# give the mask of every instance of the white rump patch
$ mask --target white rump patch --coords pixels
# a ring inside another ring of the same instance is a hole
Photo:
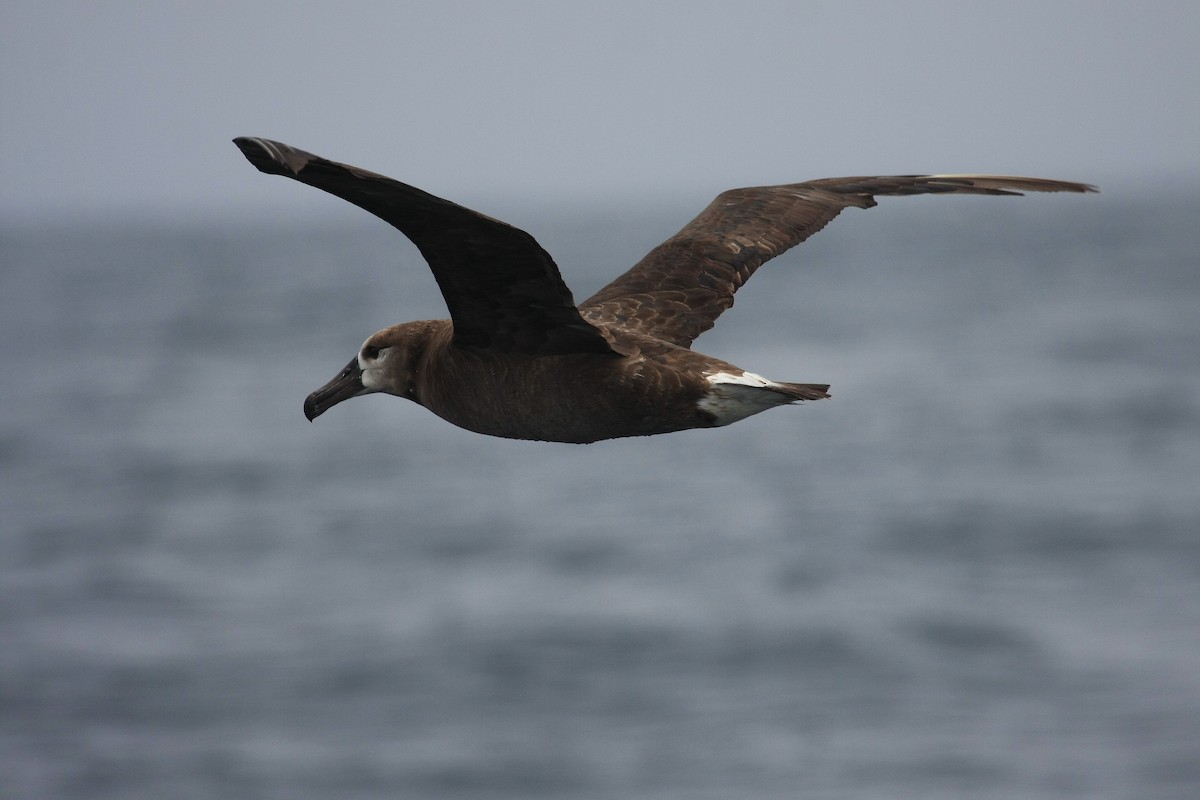
[[[721,385],[738,385],[755,387],[759,388],[778,387],[778,384],[752,372],[744,372],[740,375],[724,372],[718,372],[706,376],[707,381],[714,386]]]
[[[725,372],[720,372],[706,376],[711,388],[697,403],[699,409],[713,416],[717,426],[727,425],[776,406],[793,402],[793,398],[772,389],[783,388],[778,384],[754,373],[746,372],[739,375]]]

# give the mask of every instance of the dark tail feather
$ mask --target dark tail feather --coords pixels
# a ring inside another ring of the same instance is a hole
[[[797,401],[804,401],[824,399],[830,397],[828,390],[830,386],[826,384],[815,384],[783,383],[779,384],[782,388],[781,393],[785,394],[793,398]]]

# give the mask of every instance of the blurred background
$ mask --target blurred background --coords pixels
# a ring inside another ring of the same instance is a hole
[[[1200,8],[1190,3],[281,3],[243,4],[6,2],[0,8],[0,798],[778,798],[1196,798],[1200,789],[1200,294],[1195,221],[1200,211]],[[427,268],[404,237],[363,212],[308,187],[255,172],[228,140],[241,134],[269,137],[406,181],[527,229],[554,255],[578,298],[590,295],[729,187],[850,174],[987,171],[1095,182],[1101,196],[885,199],[871,212],[848,211],[816,238],[760,271],[699,349],[779,380],[831,382],[833,400],[765,413],[728,428],[581,446],[505,441],[466,433],[392,397],[354,400],[308,425],[300,406],[380,326],[446,313]]]

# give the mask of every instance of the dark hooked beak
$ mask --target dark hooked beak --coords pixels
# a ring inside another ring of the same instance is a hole
[[[365,392],[366,390],[362,382],[362,372],[356,356],[335,378],[308,396],[304,404],[304,414],[310,422],[336,404]]]

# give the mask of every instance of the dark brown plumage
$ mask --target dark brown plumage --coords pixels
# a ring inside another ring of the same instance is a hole
[[[874,207],[875,196],[947,193],[1013,195],[1026,191],[1096,192],[1086,184],[1018,177],[969,175],[855,177],[725,191],[680,231],[578,307],[551,257],[524,231],[389,178],[264,139],[238,138],[233,141],[259,171],[293,178],[347,200],[388,222],[414,242],[429,264],[447,304],[451,319],[400,324],[373,334],[338,377],[308,397],[304,411],[310,420],[350,396],[381,391],[412,399],[452,423],[478,432],[511,438],[582,442],[727,424],[776,405],[827,397],[827,385],[774,382],[689,349],[732,303],[734,294],[759,266],[816,233],[847,207]]]

